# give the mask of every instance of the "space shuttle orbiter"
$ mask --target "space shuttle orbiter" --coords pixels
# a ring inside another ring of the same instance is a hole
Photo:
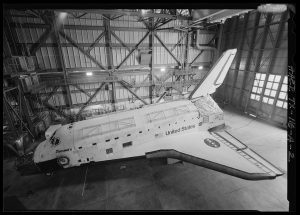
[[[236,48],[224,52],[217,62],[213,67],[194,89],[187,99],[148,105],[140,109],[123,111],[104,115],[96,118],[81,121],[56,127],[56,130],[41,143],[36,148],[33,155],[33,161],[40,171],[48,173],[55,170],[79,166],[87,163],[123,159],[144,156],[149,159],[156,158],[174,158],[237,177],[249,180],[255,180],[272,179],[283,174],[280,170],[257,154],[226,131],[221,129],[214,129],[225,125],[223,112],[210,96],[222,83],[236,54]]]

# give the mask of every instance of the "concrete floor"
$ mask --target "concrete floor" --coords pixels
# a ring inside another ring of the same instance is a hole
[[[187,163],[168,165],[150,165],[148,160],[144,159],[100,165],[98,164],[69,169],[55,173],[51,176],[40,175],[22,176],[13,168],[13,159],[4,161],[3,191],[4,199],[4,209],[50,210],[248,210],[271,211],[288,211],[287,190],[287,174],[273,180],[255,181],[248,181],[220,173]],[[225,116],[230,132],[262,156],[286,172],[287,168],[287,139],[285,130],[257,121],[253,118],[239,115],[234,111],[224,108]]]

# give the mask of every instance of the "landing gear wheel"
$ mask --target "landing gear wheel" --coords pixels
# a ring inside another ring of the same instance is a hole
[[[57,163],[61,166],[65,166],[69,164],[69,158],[65,157],[61,157],[57,158]]]

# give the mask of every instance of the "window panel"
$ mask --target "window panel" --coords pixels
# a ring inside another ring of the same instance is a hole
[[[286,94],[287,93],[281,92],[279,94],[279,98],[282,99],[284,99]]]
[[[274,90],[272,90],[270,95],[271,97],[275,97],[276,93],[276,91]]]
[[[275,75],[270,75],[269,78],[268,82],[269,81],[272,81],[270,82],[274,81]]]
[[[278,83],[280,80],[280,76],[278,74],[275,78],[275,81],[273,81]]]
[[[266,76],[266,74],[258,73],[255,74],[255,79],[253,84],[252,93],[250,97],[251,99],[259,101],[260,99],[259,93],[260,95],[262,92],[262,88],[264,84]]]
[[[270,94],[270,90],[268,89],[265,90],[265,95],[269,96]]]
[[[287,102],[284,102],[283,108],[287,109]]]
[[[270,83],[269,81],[266,86],[266,88],[271,89],[272,85],[271,81]]]
[[[287,76],[285,76],[284,79],[283,83],[286,84],[287,84]]]
[[[283,83],[281,91],[286,92],[287,92],[287,86],[288,85],[284,84]]]
[[[281,107],[283,106],[283,101],[278,100],[276,106]]]
[[[260,81],[259,86],[259,87],[263,87],[264,81]]]
[[[257,93],[258,94],[260,94],[262,92],[262,88],[258,88]]]
[[[269,99],[268,104],[273,104],[274,100],[275,99]]]
[[[272,89],[277,90],[278,86],[278,83],[273,83]]]
[[[268,102],[268,98],[267,97],[263,97],[263,102],[267,103]]]

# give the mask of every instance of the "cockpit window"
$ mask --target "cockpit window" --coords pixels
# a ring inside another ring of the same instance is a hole
[[[54,136],[56,132],[56,130],[51,137],[50,139],[50,143],[55,146],[59,145],[60,141],[60,139],[59,138]]]
[[[51,142],[53,138],[56,132],[57,131],[55,131],[50,138],[50,140]]]

